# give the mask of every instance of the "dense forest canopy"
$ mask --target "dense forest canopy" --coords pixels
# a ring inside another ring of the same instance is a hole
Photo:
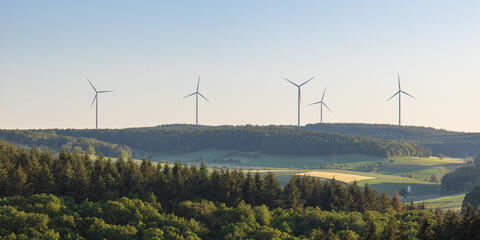
[[[441,188],[444,193],[448,193],[463,192],[472,190],[476,186],[480,186],[480,155],[478,155],[470,165],[458,168],[453,172],[447,174],[442,177],[441,184],[442,182]]]
[[[176,125],[147,128],[115,129],[89,130],[63,129],[27,131],[13,130],[6,130],[0,131],[0,139],[27,145],[35,145],[40,141],[35,141],[40,134],[46,138],[58,138],[65,137],[69,138],[94,139],[102,143],[110,143],[114,146],[128,146],[133,151],[137,150],[149,153],[179,153],[190,152],[209,148],[229,150],[255,151],[273,154],[313,155],[350,154],[362,154],[382,157],[395,156],[429,156],[431,153],[430,149],[417,144],[393,140],[381,140],[369,137],[347,135],[307,130],[295,127],[275,126],[241,126],[197,127],[185,125]],[[104,153],[99,149],[95,149],[97,153]],[[29,135],[32,140],[29,144]],[[55,147],[62,146],[56,143]],[[46,140],[44,145],[49,144]]]
[[[31,147],[36,147],[40,149],[46,149],[58,152],[64,150],[94,154],[98,152],[108,156],[118,156],[122,154],[131,155],[131,150],[128,146],[105,142],[97,139],[81,137],[75,137],[58,135],[52,130],[0,130],[0,140],[8,141],[20,145]]]
[[[433,128],[410,126],[403,126],[379,124],[366,124],[344,123],[323,123],[321,124],[312,124],[305,126],[306,129],[315,130],[326,132],[342,134],[347,134],[372,137],[381,139],[398,140],[416,143],[430,148],[435,155],[442,154],[454,157],[477,156],[480,152],[480,133],[470,133],[456,132]]]
[[[307,177],[293,177],[286,186],[281,186],[273,174],[260,175],[224,169],[210,171],[203,165],[199,167],[183,165],[154,164],[146,159],[139,164],[130,159],[119,158],[116,162],[99,156],[95,161],[89,155],[63,151],[59,154],[20,147],[0,141],[0,238],[5,239],[206,239],[474,239],[479,233],[480,211],[474,212],[471,206],[467,206],[463,215],[451,211],[427,210],[421,206],[403,205],[397,192],[392,198],[385,193],[379,194],[367,185],[361,189],[357,184],[345,185],[334,181],[322,181]]]

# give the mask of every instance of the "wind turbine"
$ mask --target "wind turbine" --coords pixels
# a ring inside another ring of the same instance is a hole
[[[331,112],[330,108],[325,104],[324,99],[326,89],[325,88],[322,96],[321,101],[316,102],[309,105],[313,105],[320,104],[320,123],[323,123],[323,109],[324,105],[327,109],[327,110]]]
[[[98,94],[106,93],[110,92],[114,92],[112,91],[97,91],[97,90],[94,86],[87,77],[87,80],[90,84],[95,92],[95,95],[91,104],[90,108],[92,107],[95,102],[96,104],[96,129],[98,129]]]
[[[284,79],[292,84],[298,88],[298,121],[297,125],[300,126],[300,113],[301,97],[301,87],[310,81],[314,79],[313,77],[303,83],[299,85],[293,82],[286,78],[284,78]]]
[[[198,96],[202,97],[204,99],[208,102],[211,102],[208,99],[199,92],[200,76],[199,76],[197,84],[197,87],[195,92],[184,97],[184,99],[191,96],[195,95],[196,99],[196,125],[198,125]]]
[[[397,95],[398,95],[399,103],[399,126],[401,126],[401,95],[404,94],[413,98],[415,98],[414,96],[402,90],[401,89],[400,78],[398,73],[397,75],[398,81],[398,85],[399,89],[394,95],[387,100],[388,101],[390,100]]]

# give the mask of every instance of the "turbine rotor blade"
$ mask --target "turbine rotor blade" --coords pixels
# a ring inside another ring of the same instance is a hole
[[[208,102],[210,103],[210,101],[204,96],[200,93],[198,93],[200,96]]]
[[[97,92],[96,88],[94,86],[87,77],[87,80],[90,84],[94,90],[96,92]]]
[[[97,97],[97,95],[96,93],[90,106],[90,108],[91,108],[95,102]]]
[[[104,93],[115,92],[112,90],[108,91],[99,91],[96,93]]]
[[[198,78],[197,87],[197,93],[199,90],[200,77],[200,75]]]
[[[332,112],[330,108],[323,102],[322,101],[322,105],[326,107],[329,112]]]
[[[323,102],[321,101],[317,102],[315,102],[308,105],[313,105],[320,104]]]
[[[398,82],[399,88],[399,90],[401,90],[401,86],[400,81],[399,73],[397,73]]]
[[[399,92],[396,92],[393,96],[386,100],[389,101],[390,100],[398,94],[402,92],[401,91],[397,91]]]
[[[326,90],[325,88],[321,99],[323,101],[325,94]]]
[[[409,96],[413,98],[416,98],[414,96],[406,92],[402,91],[400,91],[400,92]]]
[[[298,87],[301,87],[299,85],[293,82],[286,78],[283,79]]]
[[[314,77],[311,78],[300,85],[300,87],[304,85],[310,81],[314,79]]]
[[[197,94],[197,92],[195,92],[193,93],[188,95],[182,98],[184,99],[193,95]]]

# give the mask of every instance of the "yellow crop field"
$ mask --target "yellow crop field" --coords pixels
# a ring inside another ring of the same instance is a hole
[[[375,179],[374,177],[351,174],[337,172],[325,171],[311,171],[309,172],[299,173],[295,175],[305,176],[316,177],[328,179],[333,179],[344,182],[348,183],[356,181]]]

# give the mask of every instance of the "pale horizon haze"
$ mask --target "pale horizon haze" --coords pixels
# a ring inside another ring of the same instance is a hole
[[[201,76],[200,90],[211,102],[199,101],[199,123],[205,125],[277,124],[282,125],[295,125],[297,121],[297,89],[282,78],[299,83],[316,77],[302,88],[302,125],[320,122],[320,108],[309,104],[320,100],[323,90],[327,87],[325,101],[333,112],[324,111],[324,122],[398,124],[398,97],[386,102],[397,90],[397,72],[402,80],[402,89],[414,95],[416,100],[402,95],[402,124],[480,133],[480,1],[255,1],[16,1],[0,0],[0,129],[63,128],[95,128],[95,107],[89,108],[95,93],[87,81],[87,76],[99,90],[114,90],[114,93],[101,94],[99,100],[99,128],[118,128],[151,126],[167,124],[193,124],[195,120],[195,98],[182,98],[195,91],[198,76]]]

